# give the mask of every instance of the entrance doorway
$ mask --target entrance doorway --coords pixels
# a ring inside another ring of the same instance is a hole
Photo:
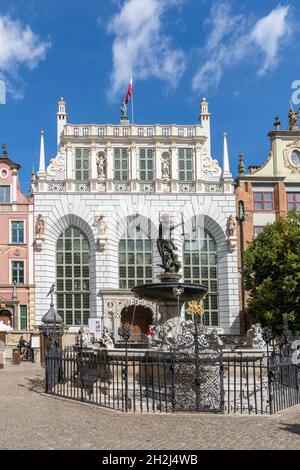
[[[0,311],[0,322],[3,322],[5,325],[12,326],[12,314],[9,310],[5,309],[1,310]]]
[[[147,340],[146,335],[152,322],[152,313],[151,309],[141,305],[134,305],[127,307],[123,308],[121,315],[121,324],[129,324],[131,327],[132,334],[129,341],[134,342],[143,342]]]

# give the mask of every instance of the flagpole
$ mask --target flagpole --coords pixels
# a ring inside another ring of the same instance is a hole
[[[134,124],[134,103],[133,99],[134,101],[133,94],[133,82],[132,85],[132,94],[131,98],[132,102],[132,124]]]

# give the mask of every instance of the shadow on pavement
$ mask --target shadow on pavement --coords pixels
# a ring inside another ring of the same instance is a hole
[[[282,423],[282,426],[281,424],[280,429],[286,431],[296,434],[300,436],[300,424],[288,424]]]
[[[29,391],[39,393],[39,394],[44,392],[45,390],[45,380],[39,377],[34,377],[36,378],[26,378],[24,379],[28,382],[24,385],[19,385],[24,387]]]

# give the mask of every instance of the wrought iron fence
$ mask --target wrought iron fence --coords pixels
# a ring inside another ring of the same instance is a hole
[[[300,403],[300,369],[295,364],[286,361],[280,362],[274,361],[274,356],[263,356],[250,358],[235,354],[233,358],[224,358],[224,363],[225,411],[228,413],[265,414],[264,413],[274,414],[284,409]]]
[[[272,414],[296,404],[300,403],[300,368],[291,362],[274,360],[270,355],[262,354],[252,358],[233,352],[221,358],[210,354],[209,362],[202,352],[193,356],[177,352],[162,352],[146,351],[142,353],[131,351],[117,353],[109,351],[93,352],[81,348],[50,352],[46,355],[46,393],[124,411],[153,413],[158,412],[206,411],[251,414]]]

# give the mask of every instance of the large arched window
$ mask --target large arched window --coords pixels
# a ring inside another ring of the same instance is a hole
[[[120,240],[119,245],[119,288],[130,289],[137,285],[153,282],[153,266],[152,241],[149,235],[150,233],[149,221],[140,220],[138,216],[137,218],[132,217],[129,221],[126,236]]]
[[[217,249],[216,242],[208,231],[199,228],[194,230],[191,235],[185,238],[183,250],[184,272],[184,278],[185,282],[190,283],[202,284],[208,288],[208,292],[204,301],[205,313],[203,317],[204,324],[210,326],[219,326],[218,303],[217,257]]]
[[[62,233],[57,242],[56,286],[57,298],[57,310],[64,320],[66,325],[88,325],[90,302],[90,268],[89,264],[90,250],[89,243],[86,237],[78,228],[71,226]]]

